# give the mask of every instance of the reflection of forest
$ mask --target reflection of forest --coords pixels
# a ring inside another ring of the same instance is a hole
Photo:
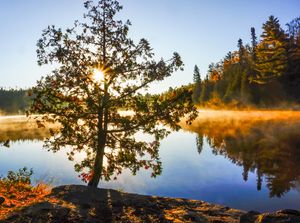
[[[54,124],[50,125],[49,126],[48,124],[46,128],[37,128],[37,125],[34,119],[28,119],[24,117],[20,116],[16,116],[14,117],[5,118],[1,117],[0,120],[0,144],[3,143],[7,142],[8,140],[13,142],[16,141],[37,140],[42,140],[50,136],[49,131],[50,126],[52,128],[56,126]]]
[[[262,185],[262,181],[265,180],[271,197],[275,196],[279,197],[283,195],[291,189],[297,189],[300,181],[300,121],[299,117],[265,118],[256,118],[251,115],[246,115],[242,118],[234,115],[231,118],[227,117],[223,119],[202,118],[196,120],[192,125],[184,128],[198,133],[197,140],[197,147],[200,154],[203,146],[203,140],[205,136],[215,155],[223,155],[235,164],[243,167],[243,179],[247,181],[249,171],[256,172],[257,178],[257,189],[260,190]]]

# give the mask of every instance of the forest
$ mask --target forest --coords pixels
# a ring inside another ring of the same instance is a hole
[[[30,98],[27,93],[27,90],[21,89],[8,89],[0,88],[0,114],[23,114],[28,107],[29,105]]]
[[[218,62],[210,64],[206,77],[202,80],[197,64],[194,69],[193,80],[193,100],[195,104],[209,107],[213,106],[230,105],[236,105],[239,107],[245,106],[266,107],[274,107],[284,104],[300,102],[300,93],[299,89],[300,85],[300,17],[293,19],[290,23],[286,24],[287,29],[285,30],[281,27],[278,18],[271,16],[262,26],[262,33],[259,40],[254,27],[251,28],[251,44],[244,44],[242,38],[237,41],[237,50],[227,53],[225,57]]]

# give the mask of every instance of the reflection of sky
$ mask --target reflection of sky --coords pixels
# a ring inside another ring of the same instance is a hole
[[[101,182],[101,187],[119,189],[130,192],[163,196],[179,197],[204,200],[246,210],[274,210],[287,208],[300,209],[299,201],[300,193],[296,191],[289,191],[282,199],[274,198],[270,199],[268,190],[264,184],[261,191],[256,191],[256,175],[250,172],[248,181],[244,182],[242,178],[242,168],[233,164],[221,155],[217,156],[213,155],[209,146],[205,142],[203,152],[199,155],[196,148],[195,135],[185,132],[179,132],[173,133],[165,140],[161,143],[160,153],[163,164],[163,171],[162,175],[156,178],[150,178],[150,173],[147,171],[141,171],[135,176],[131,176],[130,172],[126,171],[121,175],[117,181],[105,182]],[[0,162],[1,168],[0,172],[3,176],[9,170],[15,170],[25,166],[34,168],[36,178],[56,176],[55,184],[64,184],[81,183],[77,176],[73,168],[73,163],[68,160],[64,152],[59,152],[55,154],[41,149],[43,143],[37,142],[25,142],[23,143],[15,143],[9,148],[1,148],[0,153]]]
[[[55,181],[57,184],[68,183],[80,183],[76,176],[79,175],[75,173],[72,162],[68,161],[66,156],[64,152],[58,152],[54,154],[44,149],[41,149],[43,144],[42,142],[31,142],[28,141],[21,143],[22,142],[12,143],[10,148],[1,147],[0,154],[0,167],[1,165],[0,174],[5,175],[8,170],[17,170],[25,166],[34,169],[34,175],[37,181],[41,178],[50,178],[55,177]]]

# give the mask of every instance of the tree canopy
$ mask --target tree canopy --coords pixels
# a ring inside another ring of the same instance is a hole
[[[35,97],[30,111],[43,114],[42,119],[38,120],[41,127],[43,122],[58,122],[62,127],[58,130],[51,130],[52,137],[45,142],[45,148],[54,152],[66,147],[70,149],[68,156],[70,160],[74,160],[74,155],[79,152],[85,152],[86,156],[79,162],[75,166],[76,171],[81,172],[82,179],[88,181],[88,186],[97,187],[100,179],[109,180],[122,173],[123,168],[129,168],[134,174],[141,168],[152,169],[152,177],[160,174],[162,169],[158,151],[161,139],[167,136],[170,129],[180,129],[178,123],[181,117],[188,115],[188,122],[197,115],[191,99],[192,91],[185,88],[172,89],[164,94],[145,97],[151,83],[162,81],[175,71],[183,69],[183,63],[178,53],[174,53],[170,59],[155,60],[155,55],[147,40],[143,39],[136,43],[128,37],[130,21],[124,22],[116,19],[116,15],[122,8],[118,1],[112,0],[101,0],[96,2],[88,1],[83,4],[86,9],[83,22],[76,21],[73,27],[63,30],[52,25],[46,28],[37,44],[38,63],[42,65],[47,64],[55,64],[56,69],[39,81],[32,91]],[[151,140],[145,141],[136,139],[136,133],[142,133],[151,136]],[[121,110],[129,110],[131,114],[121,114]]]

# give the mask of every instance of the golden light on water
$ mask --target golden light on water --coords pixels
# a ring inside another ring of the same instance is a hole
[[[98,69],[95,68],[93,71],[93,78],[96,82],[100,82],[99,83],[104,81],[105,75],[104,77],[104,72],[102,70]]]

